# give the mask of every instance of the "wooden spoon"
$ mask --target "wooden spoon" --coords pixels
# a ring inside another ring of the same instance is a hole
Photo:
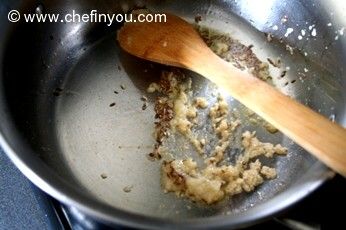
[[[326,118],[281,93],[270,85],[254,77],[247,72],[238,69],[220,58],[210,50],[193,27],[189,23],[178,17],[173,15],[167,14],[167,23],[126,23],[120,30],[118,34],[118,40],[122,48],[131,54],[138,57],[163,64],[185,68],[196,72],[210,80],[228,92],[236,99],[255,112],[260,116],[276,127],[283,133],[338,173],[346,177],[346,129],[330,121]]]

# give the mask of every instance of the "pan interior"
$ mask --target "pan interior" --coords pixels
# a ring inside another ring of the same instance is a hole
[[[253,193],[234,197],[231,201],[227,201],[208,207],[190,202],[184,199],[179,199],[173,194],[164,194],[160,185],[160,168],[161,162],[150,162],[146,156],[152,151],[154,143],[153,135],[154,97],[146,93],[146,89],[152,81],[158,81],[162,67],[138,60],[122,52],[114,41],[115,34],[110,36],[99,42],[83,55],[68,75],[63,86],[64,92],[58,101],[56,112],[56,130],[65,163],[78,181],[91,193],[100,200],[129,211],[149,214],[155,216],[175,216],[179,218],[197,217],[239,212],[243,211],[274,196],[282,191],[293,182],[313,164],[314,160],[288,139],[280,134],[269,134],[259,127],[248,125],[245,129],[256,130],[261,140],[282,144],[289,148],[289,155],[269,163],[278,168],[279,175],[277,179],[267,182]],[[292,57],[284,50],[266,43],[264,36],[252,31],[244,25],[236,26],[236,17],[228,20],[235,24],[228,25],[229,33],[241,39],[244,43],[253,44],[262,60],[266,57],[277,57],[280,53],[284,54],[283,63],[296,69],[305,62],[302,56],[298,54]],[[299,83],[283,87],[286,81],[292,81],[295,76],[292,72],[284,79],[274,78],[275,83],[285,92],[294,97],[311,100],[316,91],[324,92],[324,90],[314,86],[313,79],[309,84],[312,88],[310,92],[299,95]],[[186,73],[193,77],[195,95],[206,97],[210,102],[216,99],[211,95],[218,91],[211,83],[201,77],[191,73]],[[180,147],[181,143],[177,143],[170,146],[171,151],[176,154],[191,155]],[[224,28],[224,20],[213,20],[204,23],[213,28]],[[149,105],[146,111],[141,110],[143,103],[140,99],[143,95],[149,98]],[[241,112],[241,106],[235,101],[228,97],[228,102],[231,108],[238,108]],[[316,67],[305,64],[304,68],[319,70]],[[131,188],[131,192],[126,192],[126,188]],[[113,107],[109,106],[113,103],[117,104]]]
[[[24,120],[19,125],[35,150],[48,165],[68,181],[97,199],[112,206],[148,216],[176,218],[181,219],[212,216],[243,212],[258,204],[263,203],[292,186],[315,164],[316,160],[282,134],[270,134],[260,127],[249,124],[244,125],[243,130],[257,131],[259,139],[274,143],[280,143],[289,149],[288,156],[267,162],[278,169],[278,178],[264,183],[252,193],[240,195],[212,206],[206,206],[178,198],[173,194],[164,194],[160,186],[160,162],[149,161],[147,155],[153,150],[154,140],[152,134],[154,130],[154,96],[146,93],[146,89],[151,82],[158,80],[161,70],[166,67],[137,59],[121,51],[115,40],[115,32],[107,32],[100,36],[80,41],[75,37],[87,29],[80,25],[74,25],[75,33],[73,38],[61,29],[59,38],[49,39],[49,32],[46,39],[58,48],[55,53],[53,45],[47,50],[57,57],[38,61],[43,66],[36,65],[31,72],[40,74],[31,74],[28,81],[35,81],[30,90],[23,86],[22,95],[30,98],[20,100],[17,94],[17,106],[23,104],[21,108],[11,106],[17,118]],[[280,71],[271,68],[274,84],[282,91],[327,116],[336,119],[344,115],[342,88],[341,80],[325,68],[312,61],[300,51],[295,51],[292,56],[287,50],[286,44],[277,39],[269,43],[264,35],[248,23],[231,12],[231,7],[217,1],[213,5],[207,1],[197,7],[193,1],[186,1],[183,11],[180,3],[168,1],[148,7],[154,10],[164,9],[178,14],[192,22],[196,14],[203,14],[202,24],[229,34],[246,45],[254,44],[254,53],[262,60],[279,57],[287,70],[286,78],[279,78]],[[213,93],[217,93],[218,89],[202,77],[186,71],[186,75],[192,76],[195,95],[206,97],[208,101],[214,101]],[[227,95],[227,100],[231,108],[242,110],[242,106]],[[15,95],[14,90],[15,80],[8,80],[8,95]],[[148,108],[143,112],[141,97],[148,96]],[[24,119],[19,112],[26,108],[29,116]],[[171,150],[178,154],[181,150],[177,143]],[[61,55],[58,49],[67,51]],[[183,152],[188,155],[193,153]],[[113,102],[115,106],[110,107]]]

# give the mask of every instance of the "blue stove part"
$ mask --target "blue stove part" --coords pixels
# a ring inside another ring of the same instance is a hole
[[[14,165],[8,158],[0,147],[0,229],[49,229],[65,229],[58,218],[50,198],[44,193],[33,185]]]

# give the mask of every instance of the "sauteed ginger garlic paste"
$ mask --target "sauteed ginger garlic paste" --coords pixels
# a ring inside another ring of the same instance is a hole
[[[187,197],[193,201],[211,204],[240,193],[252,191],[266,180],[273,179],[277,176],[276,169],[263,165],[258,158],[272,158],[277,155],[286,155],[288,150],[279,144],[265,143],[260,141],[256,136],[256,132],[246,131],[241,134],[241,147],[235,161],[231,165],[228,153],[236,136],[235,132],[241,128],[242,122],[231,114],[229,106],[225,99],[219,94],[215,103],[210,106],[207,100],[201,97],[193,98],[192,80],[179,70],[172,67],[172,71],[163,71],[159,82],[150,84],[147,90],[150,94],[156,92],[158,96],[155,103],[156,120],[155,125],[155,134],[156,144],[153,152],[149,154],[151,160],[163,158],[161,170],[161,183],[165,192],[173,192],[178,196]],[[249,70],[257,77],[265,81],[270,81],[268,65],[260,61],[252,51],[250,47],[245,46],[228,36],[220,34],[205,28],[198,27],[199,32],[213,51],[221,57],[240,68]],[[173,135],[179,135],[190,143],[204,163],[200,164],[191,157],[177,159],[164,145],[167,138]],[[209,122],[212,128],[208,135],[202,135],[192,131],[198,126],[202,126]],[[263,126],[271,133],[278,132],[273,126],[264,122]],[[208,121],[204,120],[198,116],[202,111],[206,111]]]

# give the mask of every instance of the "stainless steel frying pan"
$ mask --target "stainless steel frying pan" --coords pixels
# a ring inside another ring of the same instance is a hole
[[[281,144],[289,148],[289,156],[267,162],[278,169],[278,179],[266,182],[252,193],[241,195],[209,207],[179,199],[172,194],[164,194],[160,186],[160,162],[151,162],[146,158],[154,143],[151,134],[153,130],[153,95],[146,95],[145,89],[150,83],[158,79],[160,71],[165,67],[139,60],[121,51],[115,40],[115,31],[122,25],[116,24],[110,27],[99,23],[8,23],[7,16],[8,10],[15,9],[21,12],[70,13],[73,9],[77,12],[89,13],[93,9],[103,12],[121,13],[125,10],[146,6],[152,10],[172,12],[193,22],[195,15],[202,15],[202,24],[229,34],[246,45],[253,44],[255,53],[262,60],[280,57],[287,71],[285,78],[278,78],[278,72],[272,71],[274,84],[284,92],[339,123],[346,125],[346,76],[344,65],[346,58],[346,38],[341,33],[346,25],[346,4],[342,1],[303,0],[227,1],[171,1],[90,1],[40,1],[4,1],[0,3],[1,18],[0,23],[0,141],[7,154],[17,166],[34,184],[72,209],[82,221],[88,215],[112,226],[120,225],[145,228],[179,227],[202,228],[219,227],[236,228],[250,225],[273,215],[306,196],[331,175],[328,169],[282,134],[269,134],[259,127],[248,124],[243,129],[257,130],[260,139]],[[219,91],[206,80],[192,73],[187,73],[193,78],[195,94],[204,96],[209,100],[213,100],[210,93]],[[148,110],[143,111],[140,98],[143,94],[149,98]],[[232,108],[240,107],[239,103],[227,97]],[[272,34],[274,38],[270,43],[263,32]],[[293,55],[287,51],[287,45],[294,48]],[[179,146],[173,147],[172,151],[178,152]],[[293,32],[287,34],[288,28],[292,28]],[[85,227],[91,228],[85,220]],[[116,106],[108,107],[115,101]]]

